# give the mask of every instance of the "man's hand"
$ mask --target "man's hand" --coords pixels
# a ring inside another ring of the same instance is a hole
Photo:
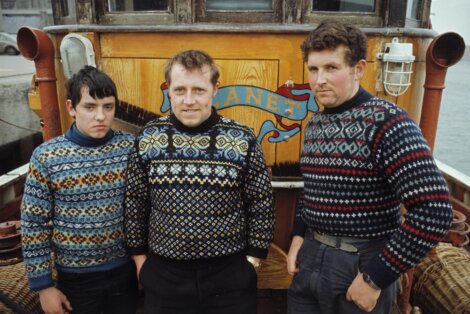
[[[363,280],[363,274],[359,272],[348,289],[346,295],[346,299],[353,302],[362,310],[367,312],[371,312],[375,307],[378,299],[380,295],[381,291],[373,288],[367,283]]]
[[[287,270],[290,275],[295,275],[298,271],[298,264],[297,260],[298,256],[298,253],[302,245],[304,240],[302,237],[298,236],[294,236],[292,239],[291,245],[287,256]]]
[[[40,303],[43,310],[46,314],[63,314],[72,311],[71,305],[67,298],[61,291],[54,287],[50,287],[39,291]]]
[[[251,256],[247,256],[247,261],[251,263],[257,272],[261,268],[262,264],[261,263],[261,259],[256,257]]]
[[[136,273],[138,280],[139,278],[139,276],[142,266],[147,258],[148,257],[144,254],[142,255],[136,255],[132,256],[133,261],[134,260],[136,267]],[[140,281],[139,279],[139,283],[140,285]]]

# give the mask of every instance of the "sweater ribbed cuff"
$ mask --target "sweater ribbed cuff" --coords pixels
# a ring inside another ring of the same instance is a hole
[[[302,238],[305,237],[306,229],[307,231],[307,226],[303,221],[299,220],[295,220],[293,228],[290,236],[292,237],[295,236],[301,236]]]
[[[144,255],[148,253],[148,246],[141,246],[139,247],[127,247],[126,249],[127,253],[131,256],[140,255]]]
[[[35,278],[29,278],[29,285],[31,290],[34,291],[38,292],[41,290],[54,286],[54,283],[50,274]]]
[[[398,275],[395,273],[381,261],[379,257],[376,257],[366,265],[366,266],[362,271],[368,274],[373,282],[380,288],[383,290],[399,278],[400,275]]]

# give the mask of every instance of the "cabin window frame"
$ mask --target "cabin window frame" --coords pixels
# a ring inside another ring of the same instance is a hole
[[[268,11],[262,10],[232,10],[228,11],[220,10],[206,10],[206,0],[196,0],[194,11],[195,23],[268,23],[280,23],[283,21],[282,10],[285,0],[272,0],[272,10]]]
[[[431,0],[416,0],[414,1],[419,1],[417,9],[418,16],[416,18],[414,17],[410,17],[408,14],[410,13],[408,9],[409,7],[407,9],[405,13],[405,26],[408,27],[416,27],[429,28],[430,24],[430,22],[429,18],[430,14]],[[407,0],[410,1],[412,0]]]
[[[106,4],[107,0],[97,0],[94,12],[95,12],[95,19],[97,23],[109,25],[165,25],[178,23],[177,18],[178,7],[179,7],[191,1],[189,0],[168,0],[168,10],[137,11],[106,11]],[[83,0],[76,0],[77,2]]]
[[[77,13],[76,15],[77,9],[77,2],[75,2],[75,11],[73,15],[67,15],[65,14],[69,12],[64,12],[63,5],[62,7],[62,2],[67,0],[53,0],[52,3],[52,10],[53,20],[55,25],[60,24],[60,25],[65,24],[76,24],[77,22]]]
[[[128,11],[106,12],[106,0],[75,0],[75,16],[65,16],[61,4],[63,0],[51,0],[55,25],[78,24],[124,25],[140,25],[159,26],[183,24],[231,24],[242,23],[254,25],[259,24],[285,25],[306,24],[318,24],[323,20],[329,18],[337,18],[360,27],[414,27],[429,28],[429,17],[431,0],[421,0],[418,19],[407,18],[407,0],[375,0],[375,12],[312,12],[313,0],[273,0],[273,10],[268,12],[252,10],[238,10],[231,12],[223,11],[207,11],[205,6],[206,0],[169,0],[169,9],[165,11]]]
[[[301,23],[308,24],[319,24],[323,20],[331,18],[332,19],[339,19],[347,23],[350,23],[360,27],[382,27],[384,24],[384,6],[388,0],[383,1],[379,0],[375,0],[374,7],[374,12],[333,12],[323,11],[319,12],[313,11],[313,0],[305,0],[303,3],[303,12],[305,12]]]

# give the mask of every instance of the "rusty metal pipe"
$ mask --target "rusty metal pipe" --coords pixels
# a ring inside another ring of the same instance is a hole
[[[424,87],[425,89],[423,100],[422,111],[419,125],[431,149],[433,149],[434,145],[440,107],[442,95],[442,91],[445,87],[445,79],[447,68],[457,63],[463,56],[465,49],[465,44],[463,39],[459,34],[452,32],[448,32],[434,38],[428,48],[426,55],[426,74]]]
[[[29,60],[34,61],[36,70],[36,82],[39,89],[41,105],[41,113],[44,124],[44,140],[48,140],[61,134],[60,114],[58,104],[58,100],[56,86],[56,79],[54,63],[54,47],[52,41],[45,32],[38,29],[27,27],[21,27],[17,34],[17,39],[18,47],[22,55]]]

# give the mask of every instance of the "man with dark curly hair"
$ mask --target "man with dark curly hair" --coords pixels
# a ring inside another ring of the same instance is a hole
[[[305,184],[303,197],[298,207],[291,246],[288,255],[288,271],[295,276],[288,293],[288,314],[320,313],[324,314],[351,313],[389,313],[396,299],[398,279],[405,271],[417,264],[446,233],[452,221],[452,213],[447,186],[417,125],[405,111],[389,101],[371,95],[359,85],[366,67],[367,37],[359,28],[336,21],[325,21],[308,35],[301,47],[308,70],[308,80],[315,97],[324,109],[313,116],[306,126],[303,149],[300,162]],[[402,224],[401,203],[408,209]]]

